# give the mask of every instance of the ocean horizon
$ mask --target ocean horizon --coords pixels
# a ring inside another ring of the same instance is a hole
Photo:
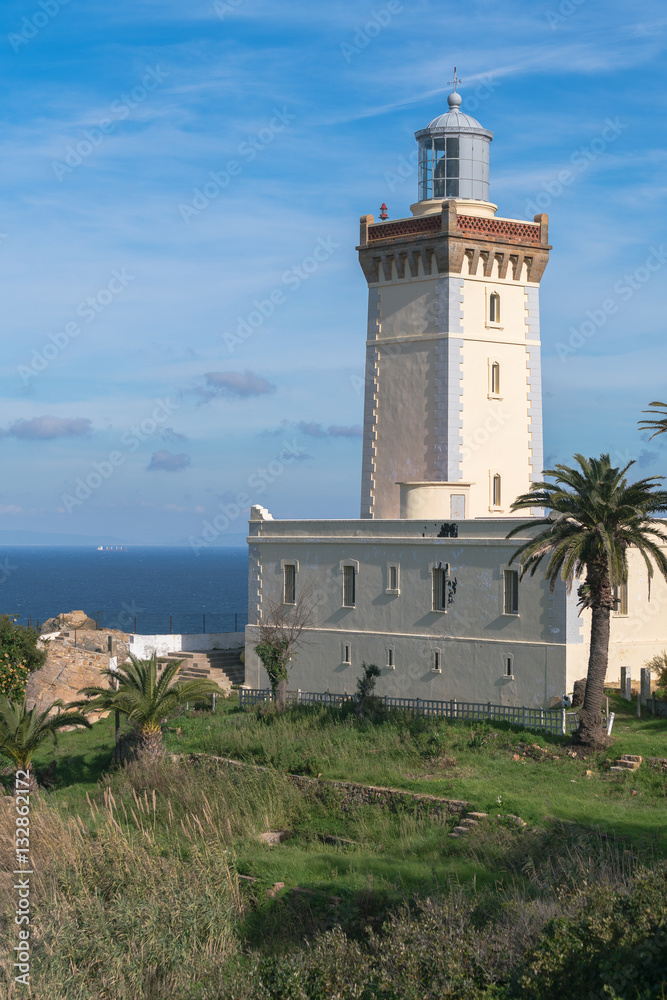
[[[57,615],[82,609],[102,627],[145,634],[218,632],[242,629],[247,621],[248,567],[247,549],[238,547],[213,547],[194,552],[190,547],[168,546],[130,546],[102,551],[95,547],[52,545],[0,545],[0,613],[17,615],[22,624],[42,622]]]

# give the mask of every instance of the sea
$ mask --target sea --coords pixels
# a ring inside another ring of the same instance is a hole
[[[248,558],[246,549],[214,547],[196,552],[186,547],[133,547],[99,550],[95,547],[35,546],[0,546],[0,613],[15,615],[22,624],[37,624],[55,616],[75,610],[83,610],[103,628],[118,628],[124,631],[151,634],[217,632],[242,630],[247,621],[248,599]]]

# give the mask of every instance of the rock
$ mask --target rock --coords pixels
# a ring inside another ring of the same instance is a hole
[[[270,845],[277,845],[291,838],[291,834],[287,831],[282,830],[280,831],[270,831],[260,834],[259,838],[260,842],[266,843]]]
[[[586,678],[578,680],[574,683],[572,702],[572,707],[577,707],[583,705],[585,696],[586,684]]]
[[[91,618],[83,611],[79,610],[61,614],[49,619],[42,624],[40,631],[42,633],[65,630],[96,630],[97,626],[96,620]]]
[[[285,887],[285,882],[277,882],[273,884],[273,887],[268,889],[266,893],[267,898],[275,898],[278,892]]]

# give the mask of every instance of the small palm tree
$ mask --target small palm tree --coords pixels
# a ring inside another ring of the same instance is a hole
[[[182,705],[208,694],[220,695],[224,693],[214,681],[205,679],[172,682],[184,661],[174,661],[165,666],[158,680],[158,656],[154,653],[149,659],[142,660],[130,654],[130,662],[119,665],[117,674],[108,668],[102,671],[103,676],[118,681],[118,690],[99,686],[89,686],[78,691],[87,699],[71,703],[70,708],[81,708],[84,712],[117,710],[139,729],[140,751],[151,756],[159,756],[162,751],[162,739],[161,720],[165,717],[171,715]]]
[[[65,727],[74,726],[91,727],[90,722],[79,712],[59,712],[54,715],[50,714],[54,708],[60,709],[63,705],[62,701],[57,701],[40,713],[36,706],[28,710],[25,698],[22,702],[14,702],[0,695],[0,754],[13,763],[16,769],[29,771],[34,752],[47,740],[51,740],[54,746],[57,744],[57,732]],[[36,790],[36,782],[31,782],[31,789]]]
[[[522,577],[528,572],[533,575],[544,559],[548,559],[545,573],[552,590],[560,576],[570,589],[576,579],[584,578],[578,590],[581,606],[591,609],[591,637],[585,697],[576,738],[578,742],[592,744],[603,742],[604,732],[601,708],[608,662],[610,613],[617,603],[614,588],[627,581],[627,549],[634,546],[645,561],[650,584],[655,565],[667,580],[667,558],[659,544],[667,541],[664,523],[653,516],[667,510],[667,492],[656,489],[661,477],[650,477],[628,484],[625,474],[634,461],[620,469],[612,466],[608,454],[597,459],[574,455],[580,469],[559,464],[543,473],[555,482],[535,482],[528,493],[518,497],[511,510],[540,507],[548,512],[546,516],[525,522],[510,531],[508,538],[533,527],[545,528],[511,555],[522,565]]]
[[[659,434],[667,432],[667,404],[663,402],[653,401],[649,406],[657,409],[649,409],[641,412],[653,415],[648,419],[639,421],[639,426],[646,430],[653,430],[649,440]]]

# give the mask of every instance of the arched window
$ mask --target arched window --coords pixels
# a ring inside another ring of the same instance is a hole
[[[500,323],[500,297],[497,292],[493,292],[489,298],[489,322],[494,323]]]
[[[494,361],[491,365],[491,381],[490,390],[492,395],[500,395],[500,364]]]
[[[494,474],[492,481],[492,506],[497,507],[501,507],[501,478],[499,474]]]

